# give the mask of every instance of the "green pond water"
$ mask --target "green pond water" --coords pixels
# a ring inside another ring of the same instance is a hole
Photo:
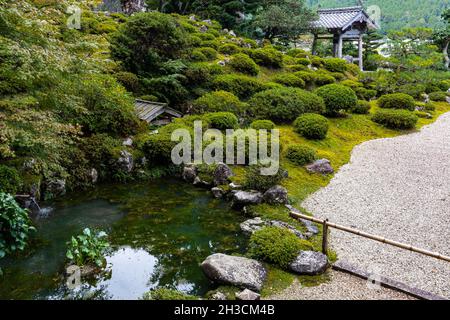
[[[199,265],[208,255],[218,252],[225,253],[242,253],[246,245],[245,238],[240,232],[239,223],[246,219],[237,212],[230,209],[228,203],[213,199],[207,190],[198,189],[175,180],[162,179],[142,184],[136,184],[101,186],[88,192],[68,196],[53,203],[46,204],[40,214],[34,219],[37,231],[26,255],[1,259],[0,264],[3,274],[0,278],[0,299],[138,299],[150,289],[162,286],[176,289],[192,294],[202,295],[214,287],[203,274]],[[106,256],[108,272],[84,283],[75,290],[69,290],[65,284],[64,272],[67,262],[65,258],[66,244],[72,235],[80,234],[85,227],[102,229],[108,232],[112,247]]]

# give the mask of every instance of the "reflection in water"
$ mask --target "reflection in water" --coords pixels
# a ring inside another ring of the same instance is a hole
[[[244,219],[237,212],[231,211],[226,203],[213,199],[207,191],[193,188],[177,181],[160,180],[147,184],[106,186],[100,187],[89,193],[64,199],[52,205],[45,215],[40,215],[36,220],[38,232],[32,252],[26,257],[4,259],[0,264],[5,274],[0,280],[0,298],[15,299],[41,298],[54,299],[137,299],[150,289],[160,286],[175,288],[193,294],[203,294],[211,288],[211,284],[202,273],[199,265],[204,258],[213,252],[233,253],[241,251],[245,244],[239,229],[239,223]],[[73,291],[65,290],[63,275],[65,263],[66,244],[71,235],[78,234],[85,227],[106,229],[112,243],[112,251],[107,255],[108,272]]]

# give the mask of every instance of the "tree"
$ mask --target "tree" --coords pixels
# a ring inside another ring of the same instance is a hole
[[[364,35],[363,40],[363,54],[364,70],[373,71],[377,69],[375,61],[379,57],[378,48],[384,43],[379,40],[383,40],[383,35],[379,34],[377,30],[368,30],[366,34]]]
[[[448,9],[442,14],[442,18],[445,23],[445,27],[436,30],[433,35],[433,39],[435,44],[439,47],[442,52],[444,56],[444,62],[446,69],[449,69],[450,61],[449,55],[450,33],[450,9]]]
[[[257,12],[253,22],[253,28],[261,30],[263,37],[271,41],[277,38],[280,41],[285,43],[294,39],[300,34],[310,29],[311,22],[317,17],[314,12],[306,6],[303,0],[264,0],[261,9]]]

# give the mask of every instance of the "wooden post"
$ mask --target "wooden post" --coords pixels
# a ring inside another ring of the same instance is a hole
[[[316,55],[316,51],[317,41],[318,35],[316,34],[314,34],[313,43],[312,42],[312,47],[311,51],[312,55]]]
[[[338,54],[339,36],[338,34],[333,34],[333,57],[337,57],[338,55]]]
[[[341,34],[339,34],[338,43],[338,52],[337,54],[338,58],[342,58],[343,52],[342,54],[343,50],[343,35]]]
[[[322,243],[322,253],[326,255],[327,255],[328,249],[328,219],[325,219],[323,222],[323,226]]]
[[[362,31],[359,36],[358,45],[358,61],[360,70],[363,71],[363,36]]]

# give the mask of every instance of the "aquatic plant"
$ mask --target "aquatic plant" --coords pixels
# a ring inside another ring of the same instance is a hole
[[[85,228],[82,234],[77,236],[73,236],[70,242],[67,243],[68,249],[66,253],[66,257],[72,262],[79,266],[81,266],[92,263],[100,267],[104,266],[105,259],[104,254],[106,250],[110,245],[107,239],[107,235],[104,231],[92,232],[89,228]]]

